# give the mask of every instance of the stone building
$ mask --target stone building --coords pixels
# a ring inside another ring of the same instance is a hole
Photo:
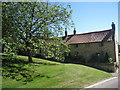
[[[112,21],[111,27],[112,25],[112,28],[107,30],[98,31],[85,33],[80,34],[76,34],[76,29],[74,29],[73,35],[68,35],[68,33],[66,29],[65,32],[65,36],[62,38],[68,42],[66,43],[70,45],[71,52],[70,53],[71,58],[72,57],[77,57],[82,56],[86,61],[90,61],[93,55],[95,55],[100,56],[101,52],[102,54],[106,54],[110,57],[108,58],[112,58],[113,62],[118,62],[118,46],[116,42],[117,42],[115,32],[115,25]],[[79,63],[79,58],[78,61]]]

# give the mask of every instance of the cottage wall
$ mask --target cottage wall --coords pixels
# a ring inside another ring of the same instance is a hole
[[[109,57],[113,59],[114,60],[115,60],[115,56],[114,43],[113,41],[108,41],[110,42],[104,42],[103,44],[99,42],[91,43],[78,44],[78,48],[76,45],[72,44],[70,46],[71,51],[70,55],[72,56],[76,56],[76,54],[79,56],[83,56],[84,58],[89,60],[91,58],[91,54],[92,55],[96,53],[106,52],[105,53],[107,52]]]

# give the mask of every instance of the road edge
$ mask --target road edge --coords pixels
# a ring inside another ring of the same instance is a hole
[[[119,77],[113,77],[108,79],[107,79],[94,84],[89,86],[83,88],[93,88],[95,86],[108,81]]]

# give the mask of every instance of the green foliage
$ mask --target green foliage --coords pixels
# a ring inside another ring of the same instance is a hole
[[[66,43],[65,45],[65,41],[60,40],[60,38],[55,38],[57,39],[51,39],[47,44],[46,42],[45,47],[41,48],[42,50],[42,55],[46,58],[53,58],[51,59],[61,61],[65,60],[65,54],[69,53],[70,49],[69,51],[69,47]]]
[[[28,58],[30,62],[32,60],[32,56],[39,52],[40,47],[41,48],[46,48],[46,47],[50,48],[52,46],[47,44],[47,46],[45,46],[47,41],[45,41],[51,38],[55,38],[55,36],[61,35],[62,32],[65,26],[69,27],[72,26],[73,26],[73,20],[72,22],[71,17],[72,11],[70,5],[65,6],[59,3],[38,2],[37,2],[3,2],[2,5],[2,11],[3,17],[2,15],[3,31],[3,37],[4,43],[3,41],[4,47],[4,52],[14,52],[14,53],[20,50],[21,49],[24,51],[26,51],[29,58]],[[57,54],[55,53],[54,52],[53,48],[47,52],[49,54],[46,55],[49,55],[45,57],[52,57],[56,56],[56,59],[60,59],[59,60],[61,59],[57,57],[63,53],[59,51],[62,51],[58,47],[61,43],[57,45],[55,45]],[[63,57],[61,55],[61,57],[63,61]],[[64,47],[65,45],[61,46]],[[58,53],[59,52],[59,55]],[[55,54],[57,55],[54,55]]]
[[[109,63],[114,63],[113,59],[111,58],[107,59],[109,60]]]
[[[65,62],[69,62],[76,63],[85,64],[85,58],[82,56],[75,56],[69,57],[71,56],[67,56],[67,60],[66,58]]]
[[[91,58],[92,59],[88,61],[90,62],[97,63],[111,63],[111,59],[113,59],[109,57],[107,52],[105,53],[106,52],[102,52],[94,54],[93,54]]]
[[[8,54],[7,54],[6,58],[7,60],[11,60],[11,61],[16,59],[16,57],[14,53],[10,53]]]
[[[10,40],[10,38],[5,38],[0,41],[2,41],[3,49],[4,53],[11,54],[9,53],[14,53],[14,55],[17,51],[16,43],[14,42],[11,41],[13,40]],[[9,39],[9,42],[8,40],[7,40],[5,39]]]
[[[69,63],[69,59],[71,62],[84,64],[91,63],[113,63],[113,59],[109,57],[108,53],[106,52],[107,53],[103,52],[98,52],[100,53],[95,53],[90,56],[90,59],[88,59],[82,56],[74,56],[70,57],[69,55],[68,61]]]

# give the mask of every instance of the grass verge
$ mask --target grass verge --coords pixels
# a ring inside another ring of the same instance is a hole
[[[27,57],[25,56],[16,56],[12,58],[8,58],[4,56],[2,57],[3,61],[3,65],[2,70],[3,71],[2,76],[2,87],[5,88],[83,88],[89,85],[99,81],[107,78],[112,77],[112,75],[106,72],[102,71],[89,67],[83,65],[73,64],[66,64],[49,61],[42,59],[37,58],[33,58],[34,63],[27,63]]]

